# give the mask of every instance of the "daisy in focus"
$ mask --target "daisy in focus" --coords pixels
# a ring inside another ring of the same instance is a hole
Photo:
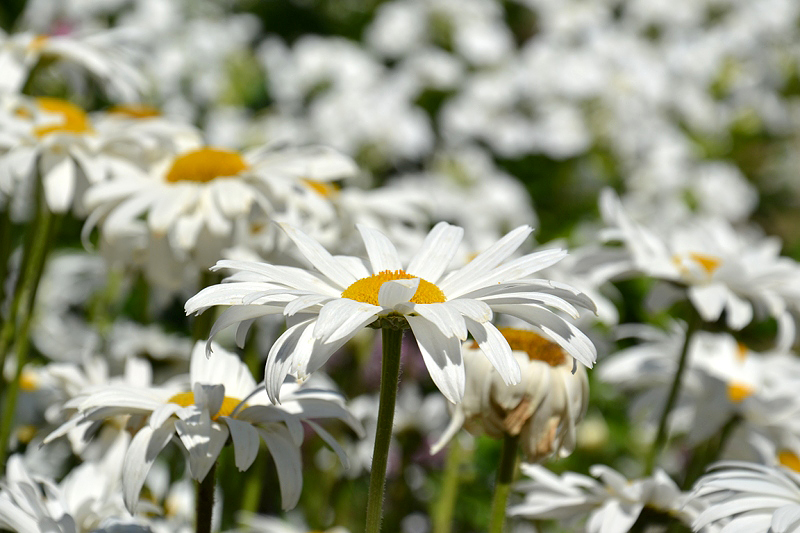
[[[248,469],[256,459],[260,440],[265,442],[276,464],[284,509],[294,507],[299,499],[302,486],[302,468],[299,448],[304,438],[303,423],[309,424],[334,450],[346,466],[347,459],[341,448],[329,433],[312,419],[333,418],[343,420],[358,433],[363,430],[344,406],[342,398],[334,393],[318,390],[302,390],[291,386],[283,406],[271,405],[240,358],[216,346],[214,357],[207,359],[202,342],[193,349],[189,380],[177,379],[162,387],[134,387],[121,384],[90,388],[86,393],[66,403],[66,407],[77,411],[73,417],[45,439],[46,443],[66,433],[86,420],[101,421],[116,415],[131,415],[127,425],[136,432],[125,455],[122,473],[125,504],[131,512],[135,510],[145,478],[160,451],[176,437],[188,455],[190,475],[194,480],[202,481],[216,462],[229,437],[233,441],[235,463],[240,472]]]
[[[468,384],[463,402],[455,406],[451,422],[441,439],[430,450],[434,454],[450,441],[464,424],[473,432],[483,432],[495,438],[501,438],[505,435],[520,436],[521,448],[530,461],[540,461],[555,453],[564,458],[574,450],[576,442],[576,426],[585,414],[588,404],[588,380],[585,368],[579,365],[573,374],[573,359],[556,344],[531,331],[513,328],[500,328],[500,332],[508,342],[514,356],[522,371],[522,378],[519,384],[507,386],[473,342],[466,342],[462,349]]]
[[[725,532],[741,532],[768,531],[772,533],[795,533],[800,531],[800,476],[797,472],[787,469],[737,461],[720,463],[711,471],[697,481],[692,495],[695,499],[707,502],[708,506],[692,523],[693,530],[699,531],[707,527],[723,527]]]
[[[280,388],[288,374],[302,380],[324,364],[330,356],[361,329],[372,324],[393,328],[411,327],[432,380],[450,402],[459,403],[464,395],[466,375],[460,347],[469,333],[505,383],[520,383],[521,371],[506,339],[491,322],[495,312],[520,318],[563,347],[579,363],[591,367],[597,357],[593,343],[580,331],[552,308],[578,318],[578,307],[594,310],[592,301],[573,287],[528,276],[557,262],[567,253],[556,249],[532,253],[506,261],[533,231],[529,226],[517,227],[461,268],[448,270],[461,242],[463,229],[440,221],[431,231],[416,254],[404,268],[393,244],[381,232],[358,225],[369,259],[369,267],[357,257],[334,256],[300,230],[288,225],[281,226],[316,271],[245,261],[219,261],[215,268],[236,271],[225,283],[206,288],[186,302],[186,314],[201,312],[215,305],[231,305],[213,325],[211,337],[232,324],[239,324],[236,339],[241,344],[250,325],[256,317],[283,313],[289,326],[272,347],[266,360],[265,385],[270,398],[277,402]]]

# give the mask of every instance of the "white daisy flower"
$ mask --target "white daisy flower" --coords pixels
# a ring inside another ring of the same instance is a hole
[[[616,471],[605,465],[595,465],[590,468],[591,477],[568,471],[559,477],[540,465],[522,464],[521,471],[531,479],[519,482],[514,489],[524,493],[524,502],[509,507],[508,516],[521,516],[536,520],[549,519],[576,521],[587,515],[586,531],[592,533],[627,533],[645,507],[662,514],[667,515],[687,525],[697,516],[704,506],[703,502],[688,497],[663,470],[657,469],[652,477],[629,480]]]
[[[788,310],[797,308],[800,301],[800,269],[795,261],[780,255],[780,243],[776,239],[739,233],[727,221],[718,218],[698,220],[660,233],[633,221],[627,214],[613,192],[605,190],[601,198],[601,207],[610,228],[605,231],[608,240],[621,240],[631,256],[619,266],[621,271],[636,271],[685,286],[688,297],[704,321],[715,322],[725,313],[727,325],[734,330],[739,330],[750,323],[757,313],[774,317],[779,323],[780,345],[789,347],[795,336],[795,325]]]
[[[55,59],[61,67],[69,68],[79,66],[101,81],[112,96],[124,100],[135,99],[145,85],[144,75],[132,64],[136,53],[130,45],[130,32],[115,30],[109,30],[81,36],[71,35],[50,36],[27,32],[7,34],[0,30],[0,69],[4,74],[0,83],[0,91],[11,93],[21,92],[33,69],[43,59]],[[61,79],[69,79],[66,75]]]
[[[697,481],[692,494],[693,498],[707,503],[708,507],[693,521],[692,526],[695,531],[711,526],[724,527],[723,531],[733,533],[747,533],[759,531],[774,533],[793,533],[800,532],[800,474],[785,468],[770,467],[753,463],[732,461],[720,463],[711,471]]]
[[[331,355],[362,328],[384,320],[396,327],[411,327],[433,381],[451,402],[458,403],[464,395],[465,375],[460,343],[470,334],[506,383],[519,383],[522,374],[507,342],[491,321],[495,312],[510,314],[538,328],[581,363],[590,367],[596,359],[595,347],[583,333],[549,308],[579,317],[576,305],[593,310],[593,302],[571,286],[527,277],[559,261],[567,252],[560,250],[546,250],[506,261],[533,230],[527,226],[516,228],[460,269],[447,271],[461,241],[463,229],[441,222],[433,228],[410,263],[404,269],[394,245],[380,232],[364,226],[358,226],[367,251],[370,269],[358,257],[332,256],[320,244],[290,225],[281,226],[318,273],[298,268],[243,261],[218,261],[216,269],[226,268],[237,271],[225,283],[206,288],[186,302],[186,313],[196,313],[216,305],[231,305],[213,325],[211,337],[228,326],[239,323],[236,340],[241,343],[250,324],[259,316],[283,313],[290,327],[274,344],[267,357],[265,383],[270,398],[277,402],[280,386],[289,373],[301,380],[324,364]]]
[[[87,420],[100,421],[116,415],[131,414],[129,425],[141,424],[126,453],[122,475],[125,506],[133,512],[146,476],[159,452],[176,436],[188,454],[190,475],[196,480],[202,481],[216,461],[229,436],[233,442],[236,467],[245,471],[255,460],[259,446],[259,437],[264,440],[274,459],[277,468],[284,508],[291,508],[298,502],[302,485],[302,469],[299,448],[303,440],[303,422],[311,426],[337,453],[346,465],[347,460],[339,445],[329,433],[311,419],[318,418],[336,418],[345,421],[357,432],[361,431],[360,425],[347,411],[339,395],[325,391],[291,388],[282,407],[272,405],[238,357],[216,346],[214,356],[207,359],[202,343],[197,343],[192,354],[188,388],[175,381],[164,387],[135,387],[120,385],[93,388],[65,405],[77,409],[77,415],[48,436],[47,443]]]
[[[120,473],[127,440],[119,440],[99,462],[84,462],[70,471],[59,484],[47,478],[29,473],[23,460],[18,454],[8,458],[6,476],[0,484],[0,528],[22,533],[100,533],[114,530],[114,526],[124,525],[125,531],[146,533],[150,530],[144,521],[131,517],[124,507],[120,483]]]
[[[32,216],[31,199],[37,178],[42,180],[45,203],[52,213],[64,213],[71,209],[82,215],[82,194],[90,184],[101,181],[104,177],[104,168],[108,161],[99,152],[103,142],[94,130],[90,118],[84,110],[72,103],[61,99],[44,97],[32,99],[25,97],[16,96],[3,103],[4,112],[16,115],[13,132],[2,139],[3,153],[0,159],[0,188],[12,199],[12,203],[22,207],[12,210],[12,216],[23,221]]]
[[[146,269],[153,279],[165,285],[179,285],[183,280],[183,265],[190,264],[196,270],[208,268],[222,255],[222,250],[235,244],[241,232],[248,236],[256,225],[263,225],[272,217],[292,214],[292,203],[288,199],[303,180],[329,180],[355,173],[356,166],[349,158],[322,147],[314,147],[280,150],[257,149],[244,154],[230,150],[209,147],[199,148],[157,161],[144,172],[129,171],[115,174],[109,180],[90,189],[86,195],[86,202],[92,212],[84,228],[84,237],[99,222],[101,235],[101,243],[117,254],[114,246],[120,244],[128,255],[134,247],[133,257],[118,256],[124,263],[143,255]]]
[[[466,369],[467,385],[463,402],[455,406],[450,424],[441,438],[431,449],[431,453],[436,453],[451,440],[463,425],[472,431],[483,432],[495,438],[501,438],[506,435],[519,436],[522,449],[530,461],[540,461],[556,453],[563,458],[574,450],[576,442],[576,426],[585,414],[588,404],[588,378],[584,366],[579,366],[573,374],[573,359],[556,344],[530,331],[512,328],[500,328],[500,332],[508,342],[514,356],[522,371],[522,380],[517,385],[507,385],[480,352],[474,341],[463,344],[462,353]]]

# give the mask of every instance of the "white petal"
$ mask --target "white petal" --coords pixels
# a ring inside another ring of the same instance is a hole
[[[438,222],[426,237],[420,249],[409,264],[406,273],[422,278],[431,283],[436,283],[449,265],[457,251],[463,235],[463,229],[443,222]]]
[[[313,317],[288,328],[275,342],[269,352],[265,365],[265,376],[264,380],[266,392],[273,403],[279,404],[280,389],[293,364],[298,347],[308,343],[311,339],[311,332],[317,317]]]
[[[409,279],[405,279],[388,281],[383,283],[379,291],[378,299],[380,306],[386,309],[393,309],[399,305],[409,303],[416,293],[420,282],[420,278],[413,278]]]
[[[229,417],[220,417],[228,425],[234,448],[236,467],[241,471],[247,470],[253,463],[257,455],[260,443],[258,433],[251,424]]]
[[[357,279],[346,267],[343,263],[334,258],[322,245],[301,231],[288,224],[280,224],[283,229],[290,238],[296,245],[305,258],[320,272],[336,284],[343,290],[353,284]]]
[[[507,385],[519,384],[521,380],[521,370],[515,358],[507,341],[496,327],[488,322],[481,324],[470,319],[467,319],[466,324],[470,332],[484,354],[497,371]]]
[[[691,286],[688,290],[689,297],[701,316],[705,321],[712,322],[716,321],[720,316],[724,308],[729,290],[723,283],[712,283],[707,285],[697,285]]]
[[[430,304],[418,304],[414,306],[414,311],[436,325],[445,337],[455,336],[462,341],[466,340],[467,336],[467,327],[464,318],[456,306],[450,305],[451,301],[442,303]]]
[[[357,229],[361,233],[372,268],[372,273],[377,274],[385,270],[394,271],[402,269],[402,264],[395,247],[387,237],[383,233],[368,227],[361,224],[357,224]]]
[[[430,376],[436,385],[447,399],[453,403],[459,403],[463,397],[465,385],[465,371],[463,362],[461,358],[460,343],[457,337],[446,337],[427,319],[410,315],[406,317],[414,334]]]
[[[306,423],[316,431],[316,432],[331,449],[336,453],[344,468],[346,470],[350,468],[349,460],[343,448],[339,444],[333,436],[318,424],[311,420],[306,420]]]
[[[224,311],[214,323],[211,330],[206,351],[207,357],[211,351],[210,342],[218,332],[235,323],[271,314],[275,314],[276,310],[274,307],[258,305],[251,305],[247,306],[234,306]]]
[[[229,434],[228,427],[211,422],[207,412],[203,411],[189,420],[175,420],[175,429],[189,456],[189,466],[191,477],[197,481],[203,481],[211,468],[217,460]]]
[[[138,502],[140,492],[146,477],[155,459],[164,447],[168,444],[174,433],[174,424],[170,421],[160,428],[154,429],[146,425],[139,430],[132,440],[125,456],[122,474],[125,506],[131,513],[135,513],[136,506]]]
[[[381,308],[368,303],[343,298],[328,302],[321,309],[313,331],[313,337],[323,342],[335,342],[343,338],[349,338],[366,325],[374,320],[376,315],[380,312]]]
[[[726,309],[726,313],[727,325],[734,330],[739,330],[750,323],[753,317],[753,307],[750,302],[738,296],[731,291],[728,294]]]
[[[460,405],[457,405],[451,415],[451,419],[446,429],[436,442],[430,447],[430,454],[435,455],[447,445],[463,426],[465,419],[465,414]]]
[[[57,213],[64,213],[70,208],[76,188],[76,166],[71,157],[62,155],[56,156],[46,152],[41,155],[40,167],[42,174],[45,197],[48,206],[51,211]]]
[[[273,458],[278,473],[283,509],[287,510],[296,506],[302,490],[302,466],[299,448],[294,444],[287,430],[281,426],[276,424],[266,428],[256,428],[266,444]]]
[[[489,271],[501,263],[517,249],[528,237],[533,230],[530,226],[525,225],[514,229],[487,249],[482,252],[466,265],[454,272],[446,278],[447,286],[457,287],[465,281],[483,274]]]

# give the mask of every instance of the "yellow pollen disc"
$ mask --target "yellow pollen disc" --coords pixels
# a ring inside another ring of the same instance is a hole
[[[33,372],[27,371],[23,371],[20,378],[19,386],[21,390],[30,392],[39,389],[39,381],[37,375]]]
[[[747,346],[740,342],[737,345],[737,349],[736,358],[740,363],[744,363],[747,358],[747,355],[749,350]]]
[[[531,361],[542,361],[552,366],[558,366],[565,363],[566,359],[564,352],[557,344],[533,332],[521,329],[509,328],[499,328],[499,330],[508,342],[512,350],[525,352]]]
[[[796,472],[800,473],[800,459],[796,454],[789,450],[781,450],[778,454],[778,460],[781,465],[786,467]]]
[[[134,104],[125,104],[121,105],[116,105],[111,107],[106,111],[110,114],[119,115],[129,118],[147,118],[156,117],[161,115],[160,111],[156,108],[144,105]]]
[[[405,279],[418,278],[409,274],[402,270],[390,271],[386,270],[369,277],[357,280],[342,293],[342,297],[379,306],[378,295],[383,282]],[[420,278],[417,290],[410,301],[419,304],[442,303],[446,301],[444,293],[434,284]]]
[[[61,119],[60,123],[50,124],[44,125],[35,129],[35,133],[38,137],[42,137],[51,133],[87,133],[92,131],[91,124],[87,115],[81,108],[65,100],[57,98],[42,97],[36,99],[36,103],[39,109],[48,113],[60,115]]]
[[[36,426],[32,425],[26,425],[19,427],[16,431],[16,437],[21,443],[26,444],[30,442],[35,436],[37,432]]]
[[[32,51],[38,52],[42,50],[45,46],[50,37],[46,35],[37,35],[32,39],[28,45],[28,49]]]
[[[223,400],[222,404],[218,412],[210,415],[212,420],[216,420],[221,416],[230,416],[236,407],[241,403],[240,399],[225,396]],[[195,404],[195,401],[193,392],[183,392],[172,396],[168,401],[168,403],[174,403],[183,407],[187,407]],[[246,403],[242,408],[243,409],[247,407]]]
[[[747,385],[739,383],[730,383],[727,388],[727,395],[729,400],[733,403],[740,403],[749,397],[753,394],[754,390],[753,388]]]
[[[708,275],[712,274],[720,266],[722,261],[714,256],[692,252],[688,254],[690,258],[697,262],[706,272]]]
[[[330,197],[337,193],[339,189],[339,187],[332,183],[322,182],[308,179],[304,179],[300,181],[302,181],[305,185],[313,190],[322,196],[326,197]]]
[[[217,178],[230,177],[237,175],[248,167],[243,158],[236,152],[220,149],[206,147],[195,151],[190,152],[176,158],[165,178],[167,182],[191,181],[205,183]]]

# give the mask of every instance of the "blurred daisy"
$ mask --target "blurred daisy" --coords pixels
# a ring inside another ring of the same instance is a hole
[[[20,93],[34,68],[43,59],[56,60],[56,67],[72,69],[80,67],[100,81],[114,99],[132,100],[141,92],[145,84],[144,75],[135,67],[133,62],[137,54],[130,40],[130,33],[119,30],[110,30],[82,36],[70,35],[43,35],[27,32],[7,34],[0,29],[0,69],[4,74],[0,83],[0,91],[11,93]],[[70,78],[62,74],[59,78],[63,80]]]
[[[788,469],[735,461],[720,463],[711,471],[697,481],[691,496],[697,500],[707,502],[708,507],[692,522],[692,528],[697,531],[710,526],[724,527],[725,532],[743,532],[768,531],[772,533],[787,533],[800,532],[800,475]]]
[[[11,197],[18,197],[15,202],[28,208],[17,212],[17,218],[24,220],[31,216],[32,210],[28,198],[32,197],[37,178],[41,180],[47,207],[54,213],[64,213],[71,209],[78,215],[83,215],[82,195],[90,184],[102,181],[105,177],[105,170],[114,157],[102,152],[102,140],[95,130],[88,114],[78,106],[66,100],[55,98],[45,98],[9,97],[10,102],[4,102],[4,112],[16,115],[13,132],[3,138],[4,152],[0,158],[0,188]]]
[[[84,236],[99,222],[102,244],[108,244],[117,256],[116,260],[126,262],[145,256],[146,270],[159,285],[178,286],[184,281],[182,265],[191,264],[195,273],[212,265],[222,254],[222,250],[235,244],[239,233],[250,234],[256,226],[267,224],[270,218],[288,214],[294,187],[303,190],[302,180],[330,180],[354,173],[356,168],[350,159],[331,150],[319,147],[300,148],[281,151],[258,149],[244,154],[222,148],[200,147],[156,162],[144,172],[120,172],[87,192],[86,201],[92,213],[84,228]],[[122,243],[123,253],[113,247]]]
[[[571,472],[557,476],[540,465],[523,464],[521,468],[524,475],[531,479],[519,482],[514,489],[523,493],[524,501],[509,508],[508,516],[520,516],[535,520],[553,519],[569,521],[577,521],[587,515],[586,531],[593,533],[627,533],[645,507],[659,513],[673,518],[688,526],[703,508],[705,504],[681,492],[675,483],[663,470],[657,469],[652,477],[629,480],[616,471],[605,465],[595,465],[590,468],[591,477]]]
[[[271,404],[239,358],[215,346],[214,357],[207,358],[202,343],[197,343],[192,354],[188,388],[175,381],[164,387],[134,387],[121,385],[94,388],[67,403],[67,407],[74,407],[78,414],[47,437],[48,442],[86,420],[100,421],[114,415],[131,414],[130,426],[138,429],[126,453],[122,473],[125,504],[131,512],[135,509],[145,478],[157,455],[176,436],[189,457],[189,471],[193,479],[202,481],[216,461],[228,438],[232,438],[236,467],[243,471],[249,468],[255,459],[259,448],[259,438],[264,440],[276,464],[284,508],[291,508],[298,502],[302,485],[302,468],[299,447],[303,441],[303,422],[312,427],[339,455],[345,465],[347,460],[338,444],[329,433],[311,419],[318,418],[335,418],[345,421],[357,432],[361,431],[360,426],[347,411],[340,396],[326,391],[290,389],[285,403],[279,407]]]
[[[629,258],[618,265],[621,272],[636,271],[685,286],[688,297],[704,321],[715,322],[724,314],[729,328],[738,330],[749,324],[757,312],[774,317],[779,323],[780,345],[788,347],[795,338],[795,326],[789,311],[797,308],[800,297],[800,269],[795,261],[780,255],[780,242],[775,239],[739,233],[724,219],[705,219],[670,229],[662,235],[651,229],[636,223],[629,217],[612,191],[606,189],[601,198],[601,208],[609,227],[605,235],[607,240],[620,240],[629,251]]]
[[[466,382],[460,344],[470,334],[506,383],[519,383],[522,374],[506,340],[491,322],[495,311],[515,316],[543,331],[582,364],[592,366],[596,357],[595,347],[583,333],[549,308],[579,317],[576,305],[593,310],[593,302],[569,286],[527,277],[539,270],[555,263],[567,254],[561,250],[547,250],[506,261],[531,233],[530,226],[517,227],[462,268],[448,272],[448,268],[460,245],[463,229],[441,222],[433,228],[410,263],[404,268],[393,245],[381,232],[359,225],[371,268],[355,257],[334,256],[301,231],[288,225],[281,226],[318,273],[298,268],[243,261],[218,261],[216,269],[227,268],[236,271],[225,283],[206,288],[186,302],[186,313],[200,312],[214,305],[231,305],[215,323],[210,336],[238,322],[237,341],[242,344],[249,325],[259,316],[283,313],[290,326],[272,347],[266,361],[265,385],[270,398],[277,402],[280,387],[288,373],[302,380],[325,363],[331,355],[365,326],[386,321],[398,327],[411,327],[433,382],[452,403],[461,402]]]
[[[131,517],[124,507],[119,482],[123,456],[125,452],[125,444],[120,441],[101,461],[83,463],[74,468],[58,484],[48,478],[31,475],[19,454],[8,459],[4,481],[0,486],[0,528],[18,532],[57,533],[73,533],[115,531],[114,526],[133,533],[145,533],[151,531],[144,521]]]
[[[508,343],[522,371],[522,378],[519,384],[507,385],[500,377],[474,342],[467,342],[462,347],[467,383],[463,402],[455,406],[450,424],[442,437],[432,448],[431,453],[437,453],[465,424],[470,431],[483,432],[494,438],[501,438],[505,435],[520,436],[520,446],[530,461],[540,461],[557,452],[561,457],[569,455],[576,446],[576,426],[583,417],[588,406],[588,379],[584,366],[574,367],[574,360],[556,344],[531,331],[512,328],[499,328],[501,333]]]

